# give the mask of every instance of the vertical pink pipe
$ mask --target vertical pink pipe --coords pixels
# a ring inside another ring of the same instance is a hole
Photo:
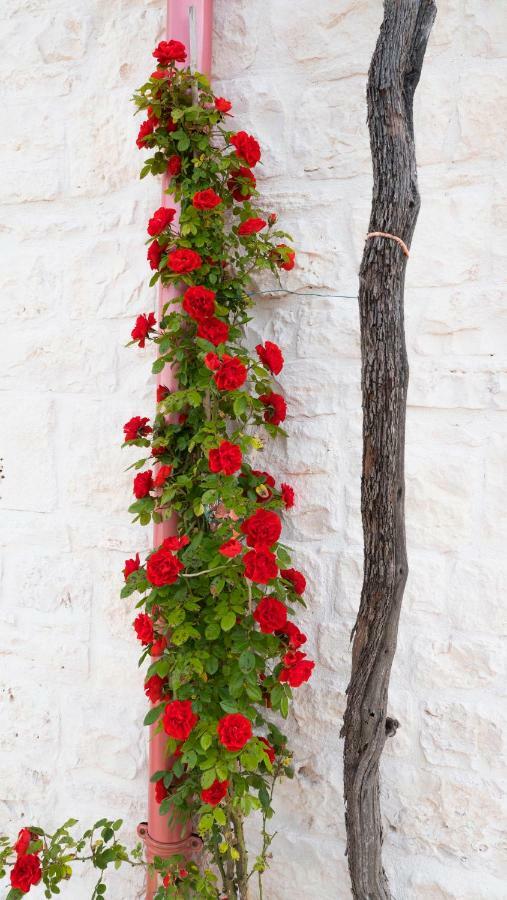
[[[150,780],[148,790],[148,822],[141,825],[138,830],[145,842],[148,862],[156,855],[166,858],[180,852],[190,857],[199,845],[199,841],[192,837],[192,826],[190,820],[183,826],[174,821],[170,823],[167,815],[161,816],[155,796],[155,786],[150,777],[156,772],[170,767],[172,763],[165,750],[167,740],[164,733],[155,733],[156,725],[150,727],[148,770]],[[190,59],[190,44],[189,11],[193,6],[196,25],[195,31],[196,41],[195,56],[198,71],[210,75],[211,67],[213,0],[167,0],[167,38],[178,40],[185,44]],[[154,527],[154,546],[158,547],[165,537],[175,534],[177,529],[177,518],[173,515],[170,519]],[[157,384],[163,384],[173,391],[177,386],[176,372],[168,365],[157,379]],[[160,287],[158,301],[158,319],[162,314],[163,306],[177,294],[173,287]],[[157,877],[148,878],[147,891],[147,900],[152,900],[158,885]],[[162,204],[171,205],[171,197],[163,192],[167,185],[167,179],[163,178]]]
[[[197,42],[196,55],[198,71],[209,75],[211,71],[213,0],[167,0],[167,37],[181,41],[186,46],[188,57],[190,55],[189,10],[194,7],[196,21],[196,36]],[[164,538],[175,533],[177,519],[173,518],[154,527],[154,547],[158,546]],[[157,384],[163,384],[173,391],[177,386],[176,374],[169,365],[157,376]],[[164,305],[176,295],[175,288],[159,286],[158,314],[160,319]],[[172,205],[171,199],[164,191],[167,186],[167,177],[163,178],[162,205]],[[174,221],[177,226],[179,209]]]

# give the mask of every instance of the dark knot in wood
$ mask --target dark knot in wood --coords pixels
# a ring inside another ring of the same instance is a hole
[[[394,718],[388,717],[386,718],[385,727],[386,737],[394,737],[397,731],[400,726],[400,722]]]

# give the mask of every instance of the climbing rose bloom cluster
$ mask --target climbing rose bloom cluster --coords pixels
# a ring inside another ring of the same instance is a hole
[[[27,828],[22,828],[19,833],[17,840],[13,848],[17,857],[10,874],[11,887],[24,893],[28,893],[31,887],[39,884],[42,876],[41,864],[39,858],[38,852],[28,853],[30,844],[37,840],[37,835],[31,833]]]
[[[167,738],[167,751],[173,760],[172,769],[156,778],[154,792],[164,815],[173,803],[197,816],[199,830],[211,855],[222,845],[218,868],[231,865],[239,882],[248,865],[242,856],[237,866],[226,836],[248,809],[260,808],[270,819],[272,784],[289,770],[291,754],[272,714],[287,717],[293,689],[300,688],[310,679],[314,665],[301,648],[308,639],[293,620],[306,586],[305,576],[292,566],[290,551],[282,541],[283,515],[297,503],[293,486],[250,464],[251,453],[262,450],[266,440],[282,432],[288,409],[283,394],[284,350],[269,337],[249,351],[243,336],[250,317],[252,276],[267,269],[277,278],[295,267],[295,255],[273,212],[262,209],[255,173],[263,155],[259,142],[249,131],[232,127],[232,101],[214,95],[205,79],[186,68],[187,50],[178,40],[160,41],[153,54],[158,66],[134,98],[144,117],[136,143],[147,155],[141,174],[165,175],[168,188],[164,203],[148,217],[147,272],[164,289],[158,314],[141,312],[131,332],[132,343],[141,351],[154,344],[153,371],[159,379],[154,417],[133,416],[124,426],[125,445],[142,449],[143,458],[134,464],[132,513],[136,522],[159,525],[157,545],[144,558],[138,552],[125,561],[123,597],[137,594],[134,629],[148,666],[143,687],[151,706],[146,720]],[[176,373],[178,385],[166,377],[168,366]]]

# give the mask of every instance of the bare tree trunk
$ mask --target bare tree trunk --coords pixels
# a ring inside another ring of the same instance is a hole
[[[404,280],[407,259],[399,243],[386,236],[370,238],[366,243],[361,267],[359,297],[362,361],[363,439],[362,510],[364,541],[364,578],[359,612],[353,632],[352,672],[344,721],[344,780],[348,859],[353,895],[356,900],[388,900],[392,897],[382,862],[382,827],[379,796],[379,761],[387,736],[395,732],[398,722],[387,718],[388,684],[396,646],[399,616],[407,574],[404,513],[404,446],[408,369],[404,333]],[[436,13],[434,0],[384,0],[384,19],[370,68],[367,93],[370,136],[374,180],[370,232],[383,232],[400,238],[409,248],[420,206],[413,131],[413,97],[420,76],[425,50]]]

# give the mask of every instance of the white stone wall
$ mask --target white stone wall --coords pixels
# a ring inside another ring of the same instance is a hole
[[[105,813],[123,817],[133,829],[144,814],[145,764],[144,701],[129,606],[119,601],[122,560],[149,541],[129,524],[127,458],[120,450],[122,422],[149,409],[153,392],[143,352],[123,349],[135,315],[153,306],[143,244],[146,218],[159,201],[158,185],[136,179],[140,160],[128,96],[151,68],[150,51],[163,29],[164,0],[4,0],[0,28],[2,293],[1,421],[5,479],[1,484],[2,605],[1,616],[0,830],[37,819],[51,827],[73,814],[85,823]],[[442,0],[417,97],[416,127],[423,205],[408,268],[406,306],[411,375],[407,441],[407,523],[410,572],[392,681],[391,711],[402,723],[384,758],[385,861],[397,900],[500,900],[507,895],[500,859],[501,813],[503,574],[505,584],[504,474],[507,394],[504,375],[506,332],[501,292],[505,263],[505,102],[507,21],[502,0]],[[350,664],[349,634],[358,604],[362,560],[359,491],[361,447],[358,328],[356,300],[289,296],[259,302],[253,333],[280,341],[288,361],[279,381],[290,403],[289,442],[269,449],[271,470],[296,486],[299,501],[286,532],[311,583],[305,620],[319,667],[311,686],[300,689],[291,724],[298,778],[279,792],[275,856],[266,891],[267,900],[350,900],[344,844],[339,731]],[[258,134],[264,148],[262,190],[299,246],[299,266],[286,280],[293,291],[354,295],[370,200],[371,180],[364,97],[366,73],[381,17],[381,0],[216,0],[215,71],[217,89],[234,101],[237,125]],[[113,874],[115,900],[138,896],[139,880]],[[63,894],[76,900],[90,898],[90,879],[83,876]]]

